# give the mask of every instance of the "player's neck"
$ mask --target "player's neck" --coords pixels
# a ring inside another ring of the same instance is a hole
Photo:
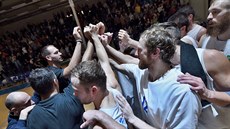
[[[47,93],[46,95],[41,95],[41,100],[44,100],[49,98],[59,93],[58,92],[55,88],[51,93]]]
[[[94,103],[95,109],[99,110],[101,106],[103,100],[109,95],[109,91],[107,89],[106,91],[101,93],[102,94],[98,94],[95,98],[98,98],[96,99],[95,99],[93,103]]]
[[[48,62],[48,65],[51,66],[59,68],[61,67],[60,64],[51,62]]]
[[[156,66],[148,69],[149,71],[149,76],[148,80],[151,82],[153,82],[165,75],[166,72],[171,69],[169,64],[165,63],[162,61],[160,61],[158,65],[154,65]]]

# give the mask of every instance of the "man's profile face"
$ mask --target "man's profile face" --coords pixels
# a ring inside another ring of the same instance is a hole
[[[57,48],[53,46],[50,46],[47,48],[50,53],[48,56],[50,61],[57,62],[62,62],[63,60],[62,55],[61,57],[62,54]]]
[[[215,1],[210,7],[209,10],[209,14],[207,18],[208,21],[207,32],[208,35],[216,37],[217,36],[220,34],[224,33],[225,32],[229,29],[230,25],[229,26],[230,20],[230,16],[229,18],[230,12],[229,10],[228,12],[228,10],[224,8],[224,4],[227,4],[221,0],[217,0],[219,1]]]
[[[149,64],[149,61],[147,49],[145,45],[145,40],[142,38],[141,37],[139,41],[141,48],[138,48],[138,57],[140,60],[139,59],[139,64],[138,65],[140,69],[144,69],[148,68]]]
[[[82,85],[77,77],[71,77],[71,80],[72,86],[74,90],[74,95],[80,100],[82,104],[88,104],[92,102],[91,97],[90,91],[86,89],[84,85]]]

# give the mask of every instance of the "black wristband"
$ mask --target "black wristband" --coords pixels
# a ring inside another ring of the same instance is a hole
[[[77,38],[76,43],[80,43],[78,42],[83,43],[82,39],[78,39]]]

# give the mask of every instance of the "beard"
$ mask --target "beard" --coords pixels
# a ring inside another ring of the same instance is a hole
[[[216,37],[221,34],[222,34],[228,30],[230,26],[229,27],[230,20],[229,16],[224,16],[224,18],[220,20],[222,22],[218,23],[213,23],[216,25],[208,25],[207,28],[207,34],[211,36]]]
[[[148,66],[146,62],[145,61],[141,61],[140,59],[138,66],[140,69],[144,69],[148,68]]]

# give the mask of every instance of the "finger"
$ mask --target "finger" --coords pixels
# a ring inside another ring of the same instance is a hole
[[[190,89],[194,91],[199,91],[200,89],[201,88],[197,87],[190,86]]]
[[[118,104],[123,108],[124,106],[124,104],[120,96],[118,96],[120,95],[116,96]]]
[[[89,126],[90,123],[87,121],[83,122],[80,126],[80,128],[87,128],[85,127]]]
[[[197,82],[192,80],[183,80],[179,82],[182,84],[188,84],[194,87],[198,87],[199,86]]]

